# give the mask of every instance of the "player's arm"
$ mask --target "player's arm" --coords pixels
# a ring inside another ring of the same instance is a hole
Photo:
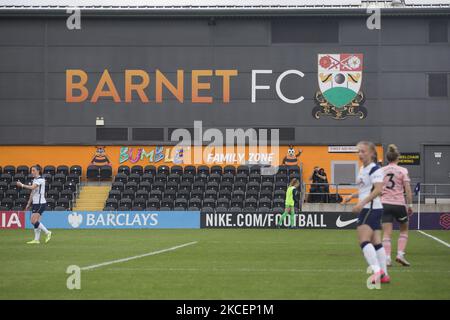
[[[409,183],[407,183],[404,185],[404,189],[406,194],[406,200],[408,207],[408,214],[411,215],[413,211],[412,210],[412,192],[411,187]]]
[[[17,186],[22,188],[32,190],[32,191],[39,187],[39,185],[35,183],[31,185],[32,186],[26,185],[24,184],[19,181],[17,182]]]
[[[352,211],[355,212],[360,212],[366,204],[370,203],[372,201],[377,197],[381,195],[383,186],[383,182],[376,182],[378,183],[374,183],[373,186],[374,187],[370,194],[365,198],[360,201],[353,209]]]
[[[357,192],[350,194],[349,196],[345,197],[343,202],[346,203],[350,202],[352,199],[357,198],[359,197],[359,193]]]

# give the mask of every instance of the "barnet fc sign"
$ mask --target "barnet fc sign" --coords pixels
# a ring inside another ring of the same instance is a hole
[[[356,116],[363,120],[366,116],[368,111],[362,105],[364,101],[364,96],[361,90],[363,63],[363,54],[318,54],[318,81],[320,90],[316,93],[315,98],[317,106],[313,110],[313,117],[318,119],[323,115],[327,115],[337,119],[344,119],[348,116]]]

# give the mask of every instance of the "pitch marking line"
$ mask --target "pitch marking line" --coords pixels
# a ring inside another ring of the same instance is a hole
[[[420,233],[426,236],[431,238],[436,241],[446,246],[446,247],[450,247],[450,244],[438,238],[427,233],[420,230],[416,230]]]
[[[89,266],[83,267],[81,269],[82,271],[89,270],[113,264],[125,262],[149,256],[157,255],[163,253],[176,250],[185,247],[196,244],[199,242],[197,241],[193,241],[195,242],[191,242],[164,249],[143,254],[130,257],[101,263]]]

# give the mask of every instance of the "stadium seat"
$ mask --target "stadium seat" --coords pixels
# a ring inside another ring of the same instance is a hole
[[[236,198],[232,198],[231,201],[231,207],[237,207],[241,208],[243,207],[243,203],[242,199]]]
[[[209,206],[205,206],[201,208],[201,212],[204,213],[215,213],[215,211],[213,207]]]
[[[66,181],[66,176],[64,174],[58,173],[54,175],[53,179],[54,183],[56,181],[60,182],[64,184]]]
[[[171,190],[176,192],[177,190],[178,192],[178,183],[174,182],[167,182],[165,189],[166,191]]]
[[[70,173],[67,177],[66,181],[68,182],[72,182],[72,183],[76,184],[80,183],[80,176],[76,174]]]
[[[268,182],[274,183],[274,176],[272,175],[262,175],[261,178],[261,183]]]
[[[278,182],[282,182],[286,184],[288,183],[288,176],[286,174],[278,173],[277,175],[276,173],[275,181]]]
[[[10,174],[8,175],[13,176],[16,172],[16,171],[15,167],[11,165],[8,165],[3,168],[3,174]]]
[[[187,208],[176,206],[174,206],[173,211],[186,211],[187,209]]]
[[[154,179],[155,182],[163,182],[163,183],[167,182],[167,174],[163,172],[164,173],[157,173]]]
[[[220,183],[222,179],[222,176],[216,173],[212,173],[214,174],[210,174],[209,179],[208,177],[208,182],[211,182]]]
[[[285,191],[283,190],[275,190],[274,193],[274,199],[285,199]]]
[[[135,197],[135,191],[131,189],[125,189],[122,193],[122,198],[120,199],[129,199],[133,200]]]
[[[171,171],[170,169],[171,174],[176,174],[180,176],[183,174],[183,168],[181,166],[175,165],[176,166],[172,166]]]
[[[247,191],[253,190],[254,191],[258,191],[259,193],[260,188],[260,184],[256,182],[249,182],[247,185]]]
[[[194,182],[201,182],[205,184],[208,180],[208,175],[204,174],[197,174],[194,178]]]
[[[152,191],[154,190],[158,190],[162,192],[166,191],[165,190],[165,183],[163,182],[157,181],[153,183],[152,187]]]
[[[249,183],[247,182],[252,181],[260,182],[259,181],[259,174],[258,176],[257,174],[258,178],[257,180],[252,179],[252,176],[254,179],[254,175],[251,175],[250,177],[245,174],[239,173],[240,174],[236,174],[235,178],[235,182]]]
[[[128,182],[132,182],[139,183],[141,180],[141,176],[139,174],[135,173],[130,173],[130,175],[128,177]]]
[[[8,189],[5,193],[4,198],[8,198],[14,200],[18,198],[18,191],[13,189]]]
[[[11,211],[23,211],[24,209],[24,205],[23,207],[19,205],[16,206],[15,204],[11,209]]]
[[[288,169],[286,165],[280,165],[278,168],[277,174],[288,175]]]
[[[151,176],[155,176],[156,174],[156,167],[152,165],[149,165],[145,166],[144,170],[144,174],[150,174]]]
[[[219,198],[227,198],[229,201],[231,198],[231,190],[225,189],[224,190],[220,190],[219,193]]]
[[[130,211],[131,207],[125,206],[119,206],[117,210],[118,211]]]
[[[41,176],[45,179],[46,183],[46,185],[50,185],[53,181],[53,176],[51,174],[47,173],[46,173]],[[35,178],[33,176],[30,181],[31,181]]]
[[[146,207],[147,209],[152,210],[159,210],[160,206],[160,200],[157,198],[150,198],[147,202]]]
[[[123,191],[124,189],[124,183],[119,181],[115,181],[117,182],[113,182],[112,186],[112,190],[116,190]]]
[[[149,197],[152,198],[156,198],[160,200],[162,199],[162,191],[158,190],[152,190],[150,193]]]
[[[130,182],[130,181],[126,183],[124,187],[125,187],[125,190],[133,190],[135,193],[138,189],[138,184],[135,182]]]
[[[70,200],[65,198],[59,198],[56,203],[57,206],[60,206],[65,208],[66,209],[70,209],[71,205],[70,204]]]
[[[82,174],[82,167],[78,165],[74,165],[70,167],[70,174],[75,174],[73,175],[81,176]]]
[[[184,174],[189,174],[193,176],[196,175],[197,171],[195,166],[188,166],[184,167]]]
[[[56,169],[56,173],[58,174],[62,174],[66,176],[69,174],[69,167],[65,165],[59,165]]]
[[[154,179],[153,175],[149,173],[144,173],[141,178],[141,182],[146,182],[153,183]]]
[[[209,175],[210,173],[210,168],[208,166],[202,165],[197,168],[197,174],[204,175]]]
[[[164,198],[169,198],[173,200],[177,197],[176,196],[177,191],[172,189],[166,189],[164,193]]]
[[[217,206],[215,210],[215,213],[220,214],[228,213],[228,207],[221,206]]]
[[[247,184],[244,182],[235,182],[234,184],[233,191],[245,191],[246,189]]]
[[[204,191],[205,189],[205,183],[201,181],[196,181],[198,182],[194,182],[194,184],[192,186],[192,190],[199,190]]]
[[[222,177],[222,183],[225,182],[233,183],[235,178],[235,176],[233,174],[229,173],[225,173]]]
[[[223,172],[225,174],[230,174],[235,175],[236,173],[236,168],[234,166],[228,165],[224,167]]]
[[[215,165],[217,166],[212,166],[210,172],[212,174],[217,174],[222,175],[222,167],[220,166]]]
[[[73,200],[73,192],[70,190],[69,190],[66,189],[61,191],[60,196],[61,198],[65,198],[69,200]]]
[[[146,208],[144,208],[140,206],[133,206],[131,209],[131,211],[142,211]]]
[[[226,198],[220,198],[217,200],[217,204],[216,207],[220,207],[229,208],[230,204],[230,200]]]
[[[166,206],[161,206],[160,209],[160,211],[172,211],[172,207]]]
[[[242,212],[242,208],[237,206],[234,206],[228,209],[230,210],[227,212],[233,213],[235,214],[240,213]]]
[[[142,166],[140,165],[135,165],[131,167],[131,174],[143,175],[143,173],[144,171]]]
[[[274,207],[272,210],[273,213],[277,214],[281,214],[284,212],[284,208],[282,207],[281,207],[277,206],[279,207]]]
[[[244,206],[245,208],[249,207],[256,208],[258,207],[257,202],[257,200],[253,198],[249,198],[251,199],[246,199],[244,202]]]
[[[109,191],[108,197],[109,199],[113,199],[120,200],[122,198],[121,193],[121,192],[122,191],[113,189]]]
[[[189,207],[194,207],[201,208],[201,202],[203,201],[197,198],[193,198],[191,199],[190,199],[189,203]]]
[[[180,183],[181,179],[181,175],[177,173],[172,173],[168,176],[167,181],[169,182]]]
[[[259,201],[259,206],[260,208],[263,207],[271,208],[272,207],[272,203],[271,199],[264,197],[266,198],[261,198]]]
[[[146,190],[141,190],[141,189],[137,191],[136,194],[135,198],[137,199],[140,198],[138,199],[143,199],[148,200],[149,196],[149,192]]]
[[[106,207],[111,207],[115,209],[119,208],[118,207],[118,200],[113,198],[110,198],[106,200]]]
[[[256,207],[249,206],[244,208],[243,209],[242,211],[246,213],[254,213],[258,210],[257,209]]]
[[[62,206],[56,206],[51,210],[56,211],[67,211],[67,208],[66,208]]]
[[[170,198],[163,198],[161,202],[161,207],[168,207],[172,209],[173,208],[174,200]],[[163,211],[162,208],[161,210]]]
[[[190,195],[190,191],[188,190],[182,189],[177,192],[177,198],[188,199],[189,199]]]
[[[273,197],[273,192],[270,190],[261,190],[261,191],[259,195],[260,198],[269,198],[271,201]]]
[[[188,209],[188,211],[198,211],[201,209],[198,207],[194,206],[190,206]]]
[[[122,165],[118,167],[117,174],[122,173],[128,176],[130,174],[130,170],[129,166],[123,165]]]
[[[99,167],[95,165],[89,165],[87,169],[87,179],[99,179],[100,177],[100,167]]]
[[[43,168],[43,174],[49,174],[53,176],[56,172],[56,170],[55,166],[51,165],[48,165]]]
[[[100,178],[103,179],[111,179],[112,175],[112,170],[111,166],[105,165],[100,167]]]
[[[261,191],[265,190],[268,191],[272,192],[273,190],[273,186],[272,182],[265,182],[261,184]]]
[[[204,194],[204,199],[212,199],[216,200],[217,198],[217,193],[218,195],[217,191],[213,190],[206,190]]]
[[[0,211],[6,211],[11,210],[7,207],[2,205],[0,207]]]
[[[115,182],[120,182],[124,183],[124,184],[128,182],[128,176],[124,173],[119,173],[115,176],[114,181]]]
[[[46,196],[47,200],[49,198],[56,200],[60,197],[59,196],[60,192],[57,190],[49,190],[46,192]]]
[[[299,176],[300,172],[300,168],[297,166],[288,166],[288,175],[294,174],[298,174]]]
[[[194,175],[188,173],[184,173],[181,177],[181,181],[185,183],[190,183],[190,184],[194,182]]]
[[[194,198],[202,200],[203,198],[203,194],[205,193],[201,190],[196,189],[191,191],[191,198]]]
[[[4,173],[0,175],[0,181],[6,182],[8,185],[12,180],[12,175],[8,173]]]
[[[260,175],[261,173],[261,166],[257,165],[253,165],[250,169],[250,174],[256,174]]]
[[[12,190],[19,191],[19,187],[18,187],[16,182],[14,181],[15,182],[11,182],[8,186],[8,190]]]
[[[272,210],[268,207],[259,207],[257,211],[259,212],[257,213],[270,213],[271,211]]]
[[[286,191],[287,187],[287,182],[275,182],[274,186],[274,190],[281,190]]]
[[[162,174],[166,176],[170,174],[170,168],[166,165],[160,165],[157,169],[157,174]]]
[[[185,208],[182,210],[186,210],[188,206],[188,200],[183,198],[177,198],[174,203],[175,207],[180,207]]]
[[[205,208],[203,207],[208,207],[215,208],[216,206],[216,201],[213,199],[204,199],[203,202],[203,206],[201,207]]]
[[[103,211],[116,211],[116,208],[111,206],[105,206],[103,209]]]
[[[66,182],[63,187],[63,190],[70,190],[72,192],[76,192],[77,190],[77,185],[71,182]]]
[[[222,182],[220,185],[220,191],[224,190],[228,190],[226,191],[232,192],[233,190],[233,186],[232,182]]]
[[[16,207],[20,207],[20,209],[14,209],[17,210],[24,210],[28,202],[28,200],[23,198],[19,198],[14,201],[14,206]]]
[[[63,189],[63,184],[61,182],[55,181],[57,182],[53,182],[50,186],[50,190],[58,190],[60,193]]]
[[[131,208],[132,206],[132,200],[127,198],[128,199],[121,199],[119,202],[119,209],[120,207],[124,207]]]
[[[20,198],[29,199],[30,193],[31,195],[31,190],[27,189],[23,189],[19,191],[18,197]],[[0,191],[1,193],[1,189]]]
[[[51,208],[49,209],[54,210],[56,205],[56,200],[51,198],[47,198],[49,199],[46,199],[47,203],[47,208]],[[65,211],[64,209],[63,211]]]
[[[207,191],[213,191],[218,192],[219,190],[219,183],[217,182],[211,181],[207,183],[206,188]]]
[[[133,207],[141,207],[139,208],[144,209],[146,206],[146,200],[141,198],[136,198],[138,199],[135,199],[133,203]]]
[[[6,192],[4,191],[8,190],[8,183],[4,181],[0,181],[0,192]]]
[[[234,190],[232,193],[232,197],[238,199],[244,200],[245,198],[245,191],[243,190]]]
[[[16,172],[17,173],[24,174],[22,175],[27,176],[30,172],[29,167],[24,165],[21,165],[17,167]]]
[[[244,165],[240,165],[240,167],[239,165],[236,171],[237,174],[244,174],[248,176],[249,174],[249,167]]]
[[[273,200],[273,207],[284,207],[285,201],[282,199],[277,199]]]

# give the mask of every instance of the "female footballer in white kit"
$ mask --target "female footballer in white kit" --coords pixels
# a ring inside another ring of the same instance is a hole
[[[377,154],[375,145],[371,142],[366,141],[362,141],[357,144],[359,158],[363,165],[360,169],[357,180],[358,188],[358,192],[353,194],[345,199],[346,204],[353,198],[359,198],[359,203],[351,210],[355,213],[359,213],[357,226],[358,239],[365,258],[374,273],[372,277],[372,283],[379,281],[382,283],[389,283],[390,279],[387,273],[385,249],[382,244],[381,233],[381,221],[383,213],[383,208],[380,197],[382,192],[384,175],[382,169],[377,164]]]
[[[32,208],[31,223],[34,227],[34,231],[35,235],[34,239],[26,243],[28,244],[39,244],[40,234],[42,230],[46,235],[46,243],[50,241],[52,233],[40,222],[41,217],[46,208],[45,189],[45,179],[41,177],[41,173],[42,169],[39,165],[36,165],[31,167],[31,173],[34,178],[31,185],[26,185],[18,181],[17,183],[18,187],[27,189],[32,190],[30,197],[25,210]]]

